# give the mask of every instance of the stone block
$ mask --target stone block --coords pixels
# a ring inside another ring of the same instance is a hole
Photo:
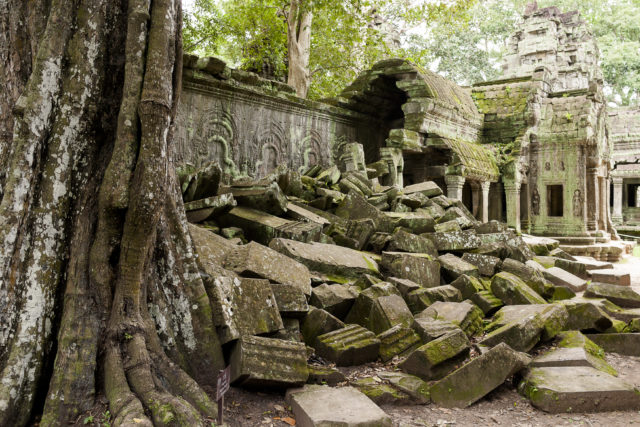
[[[415,317],[412,327],[421,338],[422,342],[426,343],[445,335],[460,330],[460,327],[449,321],[435,319],[429,315],[420,315]]]
[[[407,279],[398,278],[394,277],[389,277],[388,280],[391,283],[399,290],[400,294],[404,297],[411,292],[423,288],[419,284]]]
[[[496,269],[501,263],[501,259],[497,257],[488,255],[465,252],[462,257],[462,260],[478,267],[478,271],[482,276],[491,277],[495,274]]]
[[[369,377],[364,377],[351,382],[350,385],[356,388],[376,404],[379,405],[388,405],[395,404],[406,405],[414,403],[412,398],[407,394],[386,383],[382,383],[379,378]]]
[[[406,355],[421,345],[421,340],[419,335],[412,329],[399,324],[377,335],[377,337],[381,342],[379,354],[380,359],[385,363],[394,358],[392,357]]]
[[[595,330],[603,332],[609,329],[613,324],[612,318],[606,313],[602,309],[599,305],[596,300],[573,298],[574,299],[558,301],[567,309],[569,315],[566,326],[566,330]]]
[[[406,229],[415,234],[430,232],[434,232],[435,220],[425,212],[419,211],[421,212],[383,212],[386,219],[386,223],[382,225],[380,231],[393,232],[396,227],[401,227]]]
[[[357,291],[349,285],[333,284],[321,284],[313,289],[310,304],[316,307],[324,310],[341,319],[345,318],[358,295]]]
[[[524,353],[515,351],[505,344],[499,344],[491,349],[470,361],[431,386],[431,396],[434,403],[446,407],[466,407],[476,402],[498,387],[507,379],[527,366],[531,360],[529,356]]]
[[[437,233],[423,233],[422,236],[431,240],[435,245],[438,251],[469,251],[480,247],[482,243],[478,236],[474,230],[466,230],[468,231]]]
[[[260,277],[278,283],[294,286],[306,295],[311,295],[311,276],[308,268],[304,265],[268,247],[255,242],[251,242],[246,245],[234,247],[228,254],[225,260],[224,267],[241,275],[249,275],[253,277]]]
[[[230,355],[231,375],[231,381],[237,385],[256,387],[285,387],[300,386],[306,382],[309,374],[307,366],[307,357],[305,344],[270,338],[250,336],[244,336],[235,343]]]
[[[302,242],[306,242],[318,240],[322,234],[322,225],[310,222],[300,222],[292,221],[269,214],[265,212],[244,207],[239,206],[234,208],[226,214],[220,217],[221,224],[225,226],[231,225],[240,227],[248,238],[267,246],[271,240],[275,238],[282,238],[296,240]]]
[[[208,281],[212,283],[213,279],[221,275],[236,276],[233,272],[225,270],[222,266],[224,264],[227,254],[235,249],[236,245],[224,238],[202,227],[191,224],[189,224],[189,231],[193,241],[197,255],[197,262],[200,270],[204,273],[205,279],[205,285]]]
[[[286,284],[275,284],[271,283],[271,288],[275,298],[279,312],[283,316],[294,318],[304,318],[309,309],[305,294],[298,288],[292,285]]]
[[[482,310],[485,316],[489,316],[499,309],[504,306],[503,302],[489,291],[485,290],[477,293],[471,296],[470,300]]]
[[[523,281],[533,290],[539,295],[545,297],[550,297],[553,295],[554,287],[552,283],[545,279],[543,273],[519,261],[508,258],[501,263],[501,270],[515,275]]]
[[[640,333],[604,333],[602,334],[588,334],[586,336],[605,351],[628,356],[634,356],[636,357],[640,356]]]
[[[397,325],[405,327],[409,327],[413,322],[413,316],[407,305],[400,295],[390,295],[388,296],[382,296],[376,299],[371,310],[370,321],[368,329],[372,330],[374,333],[379,334]]]
[[[640,308],[640,295],[630,287],[603,283],[592,283],[588,285],[584,295],[585,297],[604,298],[621,307],[628,308]]]
[[[451,220],[449,221],[444,222],[440,223],[437,223],[434,227],[435,232],[438,233],[461,232],[463,230],[462,229],[458,220]]]
[[[554,338],[557,334],[566,329],[569,314],[564,305],[560,304],[527,304],[523,305],[511,305],[505,306],[498,311],[494,316],[491,323],[485,329],[491,331],[509,324],[516,323],[521,319],[533,316],[538,316],[542,322],[543,328],[541,338],[545,341]]]
[[[506,304],[510,305],[527,304],[546,304],[545,300],[519,278],[513,274],[505,272],[497,273],[492,279],[491,284],[491,289],[492,293]]]
[[[287,391],[286,400],[291,407],[296,419],[296,425],[300,427],[319,427],[323,426],[362,427],[372,426],[381,427],[392,427],[392,422],[390,417],[361,392],[352,387],[332,388],[326,386],[308,385],[301,389],[292,389]]]
[[[387,282],[382,282],[368,288],[360,293],[346,318],[346,322],[358,324],[368,329],[372,329],[372,323],[374,307],[378,298],[393,295],[400,296],[399,292],[395,286]]]
[[[480,346],[493,347],[501,343],[506,343],[508,346],[517,351],[527,352],[533,348],[539,341],[544,327],[544,320],[536,314],[532,314],[507,324],[487,334],[479,343]]]
[[[264,181],[258,181],[236,182],[228,189],[233,195],[239,206],[242,206],[276,215],[281,215],[286,212],[288,200],[276,182],[268,182]]]
[[[438,185],[431,181],[426,181],[424,182],[410,185],[403,188],[404,194],[420,193],[428,197],[434,197],[439,196],[443,194],[442,189]]]
[[[436,302],[415,317],[431,317],[440,320],[448,321],[458,326],[470,337],[475,335],[482,330],[482,325],[483,313],[478,307],[471,303],[467,302]]]
[[[450,285],[441,286],[430,288],[421,288],[410,292],[404,297],[412,313],[417,313],[422,311],[437,301],[450,302],[459,302],[463,300],[459,290]]]
[[[432,287],[440,285],[440,263],[433,260],[428,254],[417,254],[402,252],[383,252],[381,263],[390,273],[390,275],[401,278],[410,280],[424,287]]]
[[[543,272],[545,278],[557,286],[561,286],[566,287],[570,289],[575,292],[581,292],[585,290],[587,286],[587,282],[583,279],[568,272],[560,268],[554,266],[554,267],[549,268]]]
[[[374,361],[378,358],[380,346],[380,339],[376,338],[375,334],[359,325],[352,324],[340,329],[318,336],[315,343],[315,349],[317,354],[335,363],[339,366],[351,366],[358,365]]]
[[[377,376],[382,380],[387,382],[397,389],[411,396],[417,403],[426,404],[430,402],[430,388],[428,384],[417,376],[415,376],[401,372],[396,371],[390,372],[387,371],[377,372]]]
[[[316,338],[320,335],[322,335],[338,329],[344,328],[345,324],[339,319],[324,310],[311,306],[301,325],[301,330],[305,343],[310,346],[315,346]]]
[[[450,286],[456,288],[460,293],[462,299],[467,299],[471,298],[474,294],[486,290],[478,278],[464,274],[462,274],[452,282],[451,282]]]
[[[208,197],[203,199],[199,199],[191,202],[185,203],[185,208],[187,220],[192,223],[196,223],[204,221],[211,217],[215,217],[224,213],[238,205],[232,194],[227,193],[221,195]]]
[[[346,376],[341,372],[338,369],[324,366],[308,365],[309,375],[307,382],[309,384],[325,384],[333,387],[342,382],[346,382],[347,380]]]
[[[631,286],[631,278],[630,273],[621,272],[614,269],[600,269],[596,270],[590,270],[592,282],[596,282],[622,286]]]
[[[470,348],[470,343],[466,335],[461,331],[455,331],[431,341],[415,350],[404,360],[397,367],[412,375],[415,375],[425,380],[432,380],[441,378],[454,369],[456,364],[460,362],[466,355]]]
[[[184,202],[186,203],[211,197],[218,194],[222,172],[219,166],[214,162],[210,162],[205,165],[192,174],[186,177],[182,181],[181,187]]]
[[[433,257],[437,257],[438,253],[436,248],[432,241],[426,238],[405,231],[400,228],[391,235],[388,247],[388,251],[395,252],[406,252],[427,254]]]
[[[471,264],[452,254],[446,254],[438,257],[438,260],[441,265],[445,279],[453,281],[462,275],[465,275],[475,277],[479,277],[478,269],[475,265]]]

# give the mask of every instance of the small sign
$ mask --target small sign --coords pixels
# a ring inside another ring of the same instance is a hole
[[[217,378],[216,397],[217,402],[218,406],[218,418],[217,423],[222,426],[223,422],[224,396],[229,389],[230,385],[230,365],[223,370],[220,370]]]

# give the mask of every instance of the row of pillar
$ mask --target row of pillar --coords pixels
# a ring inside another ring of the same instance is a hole
[[[447,196],[453,199],[462,200],[463,196],[463,189],[465,182],[465,177],[457,175],[445,175],[445,181],[447,189]],[[478,218],[481,222],[488,222],[489,214],[489,197],[490,181],[478,182],[481,193],[480,202],[480,210]]]

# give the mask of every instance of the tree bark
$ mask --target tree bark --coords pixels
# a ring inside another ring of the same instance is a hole
[[[291,0],[287,18],[288,65],[288,84],[295,88],[297,95],[306,99],[311,77],[309,67],[311,37],[312,11],[312,0]]]
[[[41,426],[70,423],[93,406],[98,395],[107,396],[114,425],[203,425],[206,417],[215,417],[216,407],[200,386],[215,384],[215,374],[224,364],[207,293],[199,275],[173,165],[173,130],[180,90],[182,66],[181,0],[8,0],[0,3],[0,90],[7,94],[0,102],[0,172],[0,221],[0,425],[26,425],[35,415],[42,414]]]

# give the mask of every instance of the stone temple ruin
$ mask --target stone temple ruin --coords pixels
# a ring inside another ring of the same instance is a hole
[[[615,226],[633,232],[640,224],[640,110],[609,110],[605,101],[596,43],[578,12],[562,13],[555,7],[540,9],[534,4],[527,7],[521,29],[512,36],[502,78],[465,88],[401,59],[384,60],[363,73],[336,98],[318,103],[297,98],[289,86],[230,68],[216,58],[185,57],[184,88],[180,109],[176,159],[188,218],[207,292],[218,308],[214,315],[235,386],[291,388],[287,396],[300,425],[315,425],[323,421],[352,422],[344,405],[359,408],[358,417],[372,417],[370,425],[392,425],[389,417],[372,403],[435,403],[443,406],[468,407],[517,373],[519,391],[541,410],[556,412],[595,410],[640,409],[640,394],[603,359],[604,350],[640,356],[640,295],[633,290],[630,276],[611,265],[634,246],[619,239]],[[347,379],[336,366],[354,366],[377,361],[387,368],[374,378]],[[533,359],[527,352],[553,342],[558,345]],[[313,404],[319,400],[333,403],[331,414]]]

